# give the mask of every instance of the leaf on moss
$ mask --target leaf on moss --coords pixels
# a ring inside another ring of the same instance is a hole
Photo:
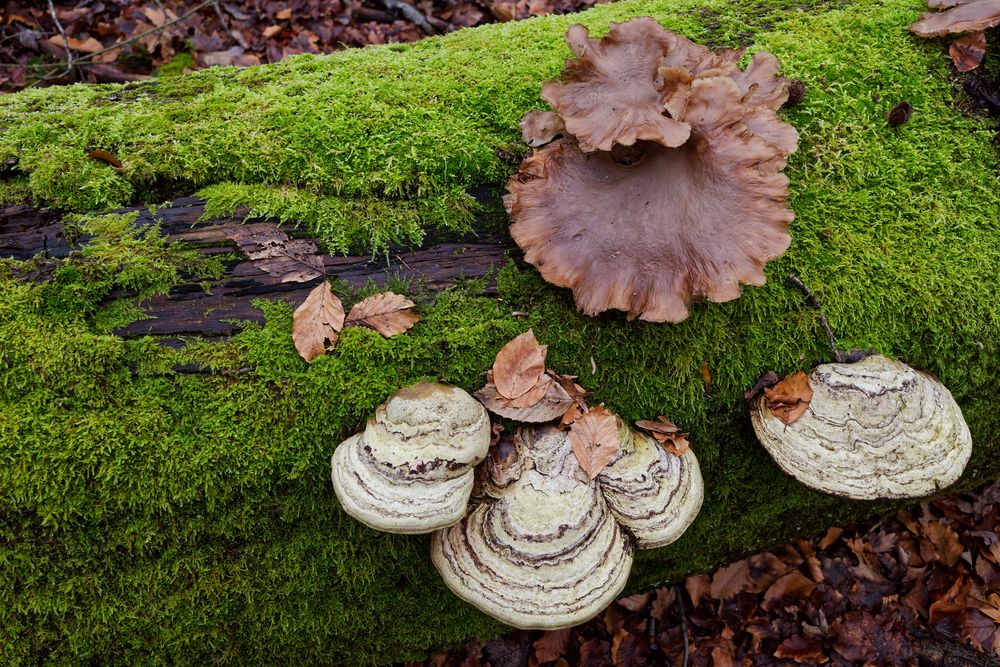
[[[796,371],[772,387],[764,387],[765,404],[777,418],[787,425],[796,421],[805,413],[813,396],[813,392],[809,384],[808,376],[803,371]]]
[[[112,166],[116,173],[120,174],[124,174],[125,170],[120,160],[114,154],[102,149],[91,150],[85,157],[104,162]]]
[[[513,400],[532,390],[540,380],[545,370],[544,362],[548,346],[539,345],[532,330],[529,329],[506,344],[497,354],[493,368],[493,381],[499,395],[507,399]]]
[[[617,418],[602,405],[593,408],[572,424],[568,436],[574,453],[582,469],[587,473],[590,480],[594,479],[610,462],[620,448],[618,432]]]
[[[359,326],[373,329],[386,338],[391,337],[404,332],[411,328],[421,318],[411,310],[415,305],[412,301],[391,291],[370,296],[353,306],[346,319],[345,326]]]
[[[949,45],[949,53],[959,72],[966,72],[977,68],[983,61],[986,49],[986,39],[984,31],[978,31],[961,36]]]
[[[312,290],[304,302],[295,310],[293,317],[292,338],[298,352],[309,363],[337,345],[338,335],[344,326],[345,314],[341,301],[332,291],[328,282],[324,281]]]
[[[635,422],[637,427],[647,432],[659,443],[672,454],[679,456],[688,450],[690,445],[686,438],[686,434],[679,429],[675,424],[661,414],[656,421],[646,420],[639,420]]]
[[[242,224],[226,231],[227,236],[238,245],[239,249],[260,269],[279,278],[282,283],[291,282],[306,282],[326,274],[323,260],[318,254],[318,248],[313,242],[306,239],[290,239],[287,234],[277,229],[272,223]]]

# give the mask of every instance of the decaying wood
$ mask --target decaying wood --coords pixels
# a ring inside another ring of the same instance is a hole
[[[260,268],[260,261],[247,260],[229,235],[244,222],[278,227],[273,221],[246,218],[245,213],[199,221],[204,211],[204,201],[195,197],[184,197],[156,211],[155,218],[147,209],[139,209],[136,225],[147,226],[157,224],[169,240],[186,242],[207,255],[233,254],[244,258],[227,264],[227,275],[206,285],[198,276],[162,295],[139,304],[149,316],[117,331],[122,336],[154,335],[167,337],[188,336],[214,337],[232,335],[240,330],[239,321],[263,322],[263,314],[250,304],[256,298],[281,299],[293,305],[299,305],[323,276],[304,282],[281,282],[281,277]],[[388,260],[369,256],[321,256],[324,270],[329,278],[336,278],[360,288],[372,281],[381,287],[390,278],[412,279],[431,289],[444,289],[461,277],[476,278],[503,264],[508,248],[496,240],[471,237],[467,239],[449,239],[415,251],[390,253]],[[25,205],[0,207],[0,258],[28,259],[35,256],[64,257],[71,251],[57,214]],[[307,238],[302,232],[288,224],[280,228],[292,238]]]

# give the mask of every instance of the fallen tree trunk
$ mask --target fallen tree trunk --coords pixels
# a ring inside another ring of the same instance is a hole
[[[329,455],[396,387],[435,377],[474,390],[502,343],[532,326],[551,361],[628,421],[665,414],[689,432],[709,489],[701,516],[679,543],[638,555],[630,588],[682,577],[838,523],[896,506],[840,501],[808,491],[783,475],[753,439],[742,394],[768,368],[784,373],[830,360],[815,315],[783,278],[794,271],[817,293],[844,344],[886,353],[938,374],[958,399],[972,430],[976,449],[961,485],[972,485],[1000,475],[1000,388],[999,219],[994,132],[986,120],[960,114],[944,49],[910,39],[904,28],[921,10],[916,0],[770,3],[627,0],[579,15],[595,31],[626,17],[646,13],[694,39],[730,46],[758,45],[779,55],[786,75],[805,81],[806,98],[785,116],[800,131],[800,148],[789,164],[794,243],[785,257],[768,266],[769,283],[728,304],[702,304],[678,326],[626,322],[621,316],[581,317],[566,292],[543,283],[532,268],[504,265],[491,284],[461,282],[499,264],[511,241],[468,235],[498,210],[472,193],[481,185],[500,190],[518,156],[517,121],[568,54],[561,41],[568,17],[470,30],[408,46],[395,45],[244,70],[221,69],[139,84],[32,90],[0,99],[0,246],[0,460],[0,648],[15,663],[385,663],[500,629],[447,592],[429,563],[426,538],[383,535],[362,527],[341,512],[329,484]],[[346,329],[336,350],[307,365],[290,340],[291,309],[311,284],[283,284],[222,240],[247,216],[320,243],[325,271],[355,287],[372,280],[412,291],[423,319],[409,332],[388,340],[363,329]],[[884,114],[903,99],[916,109],[909,123],[890,128]],[[124,174],[86,156],[88,146],[108,150],[123,160]],[[125,217],[95,214],[134,207]]]

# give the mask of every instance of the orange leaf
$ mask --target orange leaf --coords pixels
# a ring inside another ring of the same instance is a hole
[[[986,39],[984,30],[963,35],[954,41],[949,48],[949,53],[959,72],[971,71],[980,65],[985,55],[986,47]]]
[[[336,346],[338,335],[344,325],[345,314],[341,301],[332,291],[328,282],[325,280],[312,290],[306,299],[295,311],[293,317],[292,337],[296,348],[301,356],[308,362],[322,355],[328,350]],[[325,344],[329,339],[329,347]]]
[[[528,408],[533,406],[541,401],[552,386],[554,382],[548,375],[543,374],[539,379],[535,386],[517,398],[510,401],[510,407],[515,408]]]
[[[123,174],[125,171],[122,164],[118,158],[109,152],[101,149],[97,149],[87,153],[86,157],[104,162],[113,167],[118,174]]]
[[[617,418],[602,405],[592,409],[573,423],[568,436],[574,452],[582,468],[592,481],[608,464],[620,448],[618,432]]]
[[[416,306],[413,302],[400,295],[390,292],[372,295],[353,306],[346,320],[346,326],[360,326],[373,329],[385,337],[391,337],[408,330],[420,319],[418,315],[409,310]]]
[[[746,589],[750,580],[750,574],[749,561],[745,559],[719,569],[712,577],[710,592],[712,597],[721,600],[732,597]]]
[[[690,446],[685,434],[671,421],[660,414],[657,421],[645,420],[639,420],[635,422],[636,426],[652,435],[656,441],[662,445],[672,454],[679,456],[688,450]]]
[[[547,347],[539,345],[532,330],[529,329],[509,342],[499,351],[492,369],[497,392],[504,398],[515,399],[532,389],[538,382],[544,371],[544,364]]]
[[[803,371],[796,371],[772,387],[764,387],[765,404],[777,418],[787,425],[796,421],[805,413],[813,396],[813,392],[809,384],[808,376]]]
[[[68,36],[65,41],[61,35],[55,35],[48,39],[49,43],[61,49],[65,49],[67,43],[71,50],[87,53],[96,53],[103,50],[103,45],[97,39],[90,37],[85,40],[76,39]]]

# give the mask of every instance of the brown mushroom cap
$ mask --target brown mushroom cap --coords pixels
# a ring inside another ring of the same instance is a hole
[[[760,75],[756,71],[738,81],[728,76],[685,77],[684,88],[672,103],[678,118],[691,126],[691,140],[673,149],[651,142],[641,142],[627,150],[586,154],[572,139],[559,139],[528,158],[508,184],[507,206],[513,221],[511,235],[548,282],[573,289],[578,308],[589,316],[613,308],[648,321],[680,321],[688,317],[688,304],[702,297],[721,303],[739,297],[740,283],[763,285],[763,264],[783,253],[791,242],[787,227],[795,216],[786,206],[788,178],[781,172],[797,138],[794,128],[780,121],[769,106],[746,107],[741,81],[749,87]]]
[[[565,132],[565,126],[561,117],[556,113],[538,110],[532,110],[525,114],[519,124],[524,142],[531,147],[541,147]]]
[[[655,84],[661,61],[677,40],[677,36],[667,31],[651,18],[642,17],[619,24],[612,23],[607,34],[599,40],[591,40],[585,27],[576,24],[567,31],[566,41],[577,58],[568,60],[561,80],[543,84],[541,95],[563,119],[567,130],[576,137],[582,151],[611,150],[614,144],[631,145],[638,140],[654,141],[666,146],[679,146],[689,138],[689,126],[662,114],[663,107]]]
[[[932,2],[928,3],[931,8],[950,8],[945,11],[925,13],[920,19],[909,27],[912,32],[922,37],[936,37],[945,35],[980,31],[1000,24],[1000,0],[976,0],[969,2],[951,0]]]

